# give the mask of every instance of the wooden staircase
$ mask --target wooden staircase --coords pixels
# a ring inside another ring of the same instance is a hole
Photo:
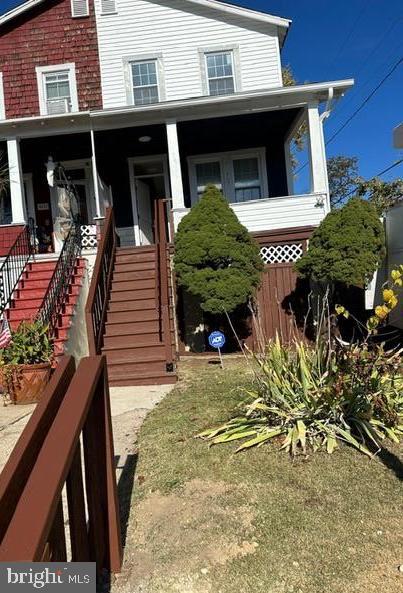
[[[115,258],[102,352],[107,356],[108,372],[111,385],[141,385],[172,383],[176,382],[176,375],[167,368],[164,327],[161,328],[158,297],[157,262],[157,246],[153,246],[117,249]],[[170,324],[168,340],[174,347],[174,331],[171,305]]]
[[[156,208],[156,244],[142,247],[118,248],[116,244],[113,210],[108,211],[90,289],[87,305],[87,327],[91,354],[105,354],[107,359],[109,383],[113,386],[154,385],[175,383],[177,379],[175,368],[175,345],[174,312],[170,274],[169,248],[166,238],[165,204],[161,201]]]

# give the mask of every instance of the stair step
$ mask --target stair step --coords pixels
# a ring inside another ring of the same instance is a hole
[[[46,290],[48,288],[51,278],[52,277],[48,277],[48,278],[40,280],[28,278],[28,279],[21,279],[18,288],[21,289],[26,289],[24,288],[32,289],[36,288],[38,289],[42,289]]]
[[[166,364],[165,359],[156,360],[149,358],[138,359],[135,361],[120,361],[116,359],[115,360],[111,359],[107,355],[108,371],[108,377],[111,379],[124,379],[130,376],[135,376],[133,375],[141,376],[141,374],[149,372],[161,374],[166,374]]]
[[[156,245],[147,245],[145,246],[138,246],[122,247],[118,247],[116,250],[116,255],[117,257],[121,255],[132,254],[151,253],[155,253],[156,249]]]
[[[155,302],[156,292],[155,288],[151,289],[130,290],[116,291],[111,290],[110,297],[110,303],[117,302],[130,302],[136,300],[144,300],[149,299]]]
[[[11,309],[18,309],[35,308],[39,309],[42,304],[43,300],[43,298],[38,298],[36,299],[21,299],[13,300],[11,305]]]
[[[118,283],[124,281],[135,281],[151,279],[155,282],[156,276],[155,269],[150,269],[148,270],[132,271],[118,272],[114,271],[113,278],[113,282]]]
[[[57,261],[50,261],[48,262],[30,262],[27,266],[29,270],[39,271],[49,271],[53,272],[56,266]]]
[[[108,311],[107,316],[106,324],[117,323],[141,322],[144,321],[157,321],[159,317],[158,311],[154,307],[153,309],[143,310],[116,311]]]
[[[135,345],[126,346],[121,344],[116,346],[104,347],[101,351],[107,356],[108,362],[119,363],[126,363],[135,364],[144,362],[145,363],[161,362],[165,361],[165,345],[161,343],[145,343],[139,342]]]
[[[139,252],[141,253],[116,254],[116,264],[129,264],[135,262],[155,262],[155,252]]]
[[[53,271],[39,270],[34,270],[36,269],[32,270],[25,270],[22,275],[21,280],[25,281],[29,279],[37,281],[38,280],[46,280],[49,282],[52,277],[53,273]]]
[[[137,321],[106,323],[106,331],[105,335],[109,337],[116,336],[138,335],[140,333],[152,333],[159,334],[160,325],[158,319],[145,321],[146,320],[142,319]]]
[[[11,309],[7,309],[7,316],[8,320],[13,321],[21,321],[26,320],[28,321],[33,320],[38,312],[38,308],[34,307],[34,308]]]
[[[109,378],[109,382],[110,386],[117,386],[156,385],[175,384],[177,381],[177,375],[173,373],[162,373],[158,372],[144,372],[137,374],[129,374],[122,378]]]
[[[150,310],[151,309],[156,310],[155,298],[151,299],[138,300],[118,301],[110,301],[108,311],[112,312],[133,311],[133,310],[142,311]]]
[[[111,293],[122,291],[132,291],[148,289],[155,289],[156,283],[154,278],[150,279],[130,280],[118,282],[114,281],[112,285]]]
[[[150,261],[138,262],[135,261],[127,263],[120,263],[116,261],[114,268],[114,273],[132,272],[136,272],[154,270],[154,272],[156,268],[155,264],[155,260]]]

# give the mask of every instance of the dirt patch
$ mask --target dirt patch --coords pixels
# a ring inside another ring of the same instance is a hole
[[[246,504],[242,487],[235,487],[226,483],[197,480],[191,480],[182,489],[166,496],[158,492],[152,492],[137,505],[135,515],[136,525],[129,537],[126,551],[125,566],[130,567],[122,576],[116,585],[116,591],[124,591],[128,580],[133,583],[142,583],[145,587],[148,580],[153,578],[153,586],[164,574],[164,591],[180,591],[180,593],[209,593],[208,575],[214,567],[222,567],[230,562],[255,553],[258,547],[254,534],[254,511],[252,506]],[[239,500],[239,504],[234,512],[234,500]],[[221,532],[225,524],[225,535]]]

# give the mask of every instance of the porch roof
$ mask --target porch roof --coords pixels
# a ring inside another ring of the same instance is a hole
[[[102,130],[158,124],[173,121],[185,121],[260,112],[304,107],[311,103],[330,102],[343,96],[354,84],[354,79],[273,88],[256,91],[241,92],[224,96],[205,96],[164,102],[143,106],[130,106],[48,116],[38,116],[0,121],[0,138],[5,140],[12,137],[23,138],[75,133],[93,130],[97,131]]]

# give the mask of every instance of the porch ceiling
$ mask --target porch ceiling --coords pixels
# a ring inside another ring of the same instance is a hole
[[[332,98],[338,99],[355,84],[353,79],[346,80],[282,87],[259,91],[237,93],[220,97],[207,96],[161,103],[145,106],[133,106],[89,112],[72,113],[56,116],[45,116],[7,120],[0,123],[0,139],[6,139],[17,136],[21,138],[75,133],[91,130],[103,130],[163,123],[170,121],[185,121],[268,111],[298,108],[314,102],[323,102]]]

